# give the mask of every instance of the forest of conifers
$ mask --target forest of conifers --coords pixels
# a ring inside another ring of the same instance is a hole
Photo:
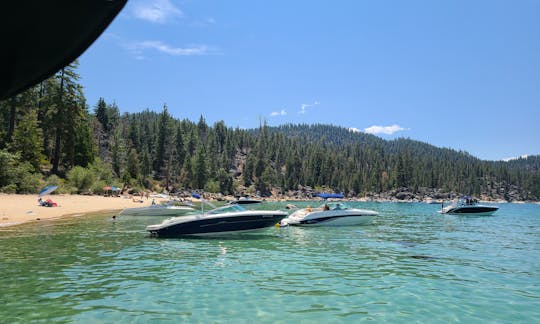
[[[248,130],[228,127],[221,121],[209,126],[202,115],[197,122],[173,118],[165,105],[160,112],[147,111],[121,114],[118,106],[102,99],[95,103],[87,103],[77,74],[75,62],[39,84],[14,97],[0,102],[0,192],[17,193],[35,193],[44,185],[57,184],[62,192],[101,193],[104,186],[114,185],[131,190],[166,190],[170,192],[189,189],[198,189],[226,194],[244,193],[268,195],[272,192],[283,192],[304,186],[342,192],[349,196],[356,196],[371,192],[377,193],[405,187],[413,191],[423,187],[476,195],[517,190],[523,199],[538,200],[540,196],[540,155],[508,161],[482,161],[464,152],[443,148],[408,139],[384,140],[375,136],[332,125],[286,125],[269,128],[264,121],[258,129]]]

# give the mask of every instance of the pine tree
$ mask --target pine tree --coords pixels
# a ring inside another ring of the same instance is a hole
[[[95,115],[97,119],[102,126],[103,131],[106,133],[110,132],[109,125],[108,110],[107,105],[104,99],[103,98],[99,98],[98,102],[94,109]]]
[[[85,113],[86,107],[81,85],[77,83],[79,76],[75,71],[78,65],[76,60],[69,65],[61,69],[55,76],[58,81],[55,96],[55,106],[50,111],[52,116],[51,121],[54,126],[54,138],[52,164],[52,173],[58,174],[61,161],[64,152],[67,152],[67,162],[65,166],[68,168],[73,166],[75,141],[74,140],[79,129],[80,121],[85,118]]]
[[[154,171],[162,178],[168,178],[170,169],[169,168],[172,157],[173,151],[173,137],[172,139],[173,130],[171,117],[168,112],[168,109],[166,105],[164,105],[162,113],[160,115],[159,120],[157,140],[156,153],[154,163]]]
[[[197,149],[193,158],[192,166],[193,182],[193,188],[198,189],[202,189],[206,183],[208,179],[208,165],[207,156],[203,146],[201,144]]]
[[[117,177],[121,177],[125,159],[126,152],[125,151],[125,146],[121,137],[120,129],[116,129],[111,140],[111,145],[110,143],[111,151],[111,158],[112,168]]]
[[[140,164],[138,156],[136,151],[133,147],[128,154],[127,164],[126,168],[130,178],[134,179],[138,179],[140,175]]]
[[[30,163],[34,169],[34,171],[39,171],[40,164],[42,157],[41,150],[42,138],[41,140],[42,132],[38,125],[37,114],[37,110],[31,110],[22,115],[14,131],[12,141],[10,144],[10,151],[19,153],[21,161],[25,161]]]

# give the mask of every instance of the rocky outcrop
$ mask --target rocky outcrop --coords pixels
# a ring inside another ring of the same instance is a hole
[[[457,198],[470,193],[446,192],[441,189],[427,188],[423,187],[417,188],[411,188],[403,187],[380,193],[372,192],[367,192],[362,194],[348,193],[345,199],[364,201],[393,201],[397,202],[401,201],[416,202],[439,203]],[[271,189],[271,195],[263,198],[271,200],[288,200],[292,201],[299,200],[310,200],[316,198],[318,191],[309,186],[298,186],[298,189],[284,191],[280,188],[275,187]],[[503,187],[486,192],[484,192],[477,196],[478,200],[487,201],[508,202],[529,201],[528,197],[515,188],[511,186],[507,189]],[[208,193],[196,191],[207,199],[222,201],[235,200],[234,196],[226,196],[220,193]],[[189,190],[184,190],[176,193],[175,195],[182,198],[190,198],[193,191]],[[247,189],[242,187],[238,195],[243,196],[249,194]],[[255,192],[254,196],[258,196]]]

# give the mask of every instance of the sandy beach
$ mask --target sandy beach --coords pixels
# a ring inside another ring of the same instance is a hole
[[[51,195],[44,197],[45,200],[49,198],[58,204],[58,207],[45,207],[39,206],[37,199],[37,195],[0,194],[0,227],[11,226],[27,222],[57,218],[65,216],[85,214],[99,212],[109,212],[120,211],[125,208],[147,206],[151,204],[152,198],[148,199],[144,198],[142,202],[134,202],[130,197],[111,197],[97,196],[75,195]],[[157,204],[162,200],[156,199]]]

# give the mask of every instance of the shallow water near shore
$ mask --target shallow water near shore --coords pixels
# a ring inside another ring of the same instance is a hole
[[[0,322],[140,322],[161,321],[258,323],[293,322],[349,322],[367,320],[398,322],[406,321],[429,322],[464,321],[528,322],[540,318],[540,204],[501,204],[495,216],[463,217],[438,214],[439,205],[416,203],[351,203],[352,206],[377,210],[381,215],[369,226],[302,228],[271,228],[249,234],[209,238],[158,239],[149,237],[144,229],[146,225],[159,222],[159,218],[124,217],[112,220],[110,214],[56,220],[0,229]],[[263,209],[283,208],[287,203],[267,203]]]

